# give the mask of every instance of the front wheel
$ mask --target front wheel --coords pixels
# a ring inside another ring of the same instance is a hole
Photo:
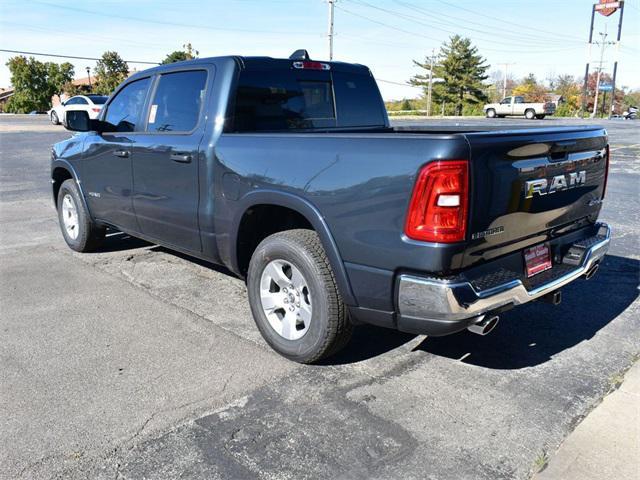
[[[525,111],[525,117],[530,120],[531,120],[535,119],[536,115],[534,110],[530,109],[529,109]]]
[[[55,125],[59,125],[60,123],[57,113],[54,111],[52,111],[50,117],[51,123]]]
[[[106,233],[106,229],[95,224],[91,219],[86,209],[82,200],[81,193],[74,179],[68,179],[62,183],[58,194],[57,205],[59,222],[64,239],[68,246],[72,249],[79,252],[86,252],[95,250],[103,241]]]
[[[312,363],[336,353],[349,341],[353,328],[335,281],[334,275],[317,233],[311,230],[299,229],[276,233],[268,237],[259,244],[251,258],[247,278],[247,286],[250,305],[255,322],[263,337],[272,348],[285,357],[301,363]]]
[[[494,118],[496,117],[496,113],[495,109],[488,109],[486,112],[486,117],[489,118]]]

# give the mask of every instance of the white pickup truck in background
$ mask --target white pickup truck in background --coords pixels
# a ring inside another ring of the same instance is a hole
[[[513,96],[504,98],[501,102],[488,104],[484,105],[484,111],[487,118],[493,118],[497,117],[501,118],[507,116],[524,116],[528,119],[542,119],[547,115],[552,115],[555,111],[555,105],[553,102],[533,103],[527,103],[523,96]]]

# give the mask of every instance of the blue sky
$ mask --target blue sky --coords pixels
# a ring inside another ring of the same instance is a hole
[[[0,0],[0,48],[91,57],[97,57],[107,50],[117,50],[125,60],[160,61],[167,53],[190,41],[203,56],[234,54],[285,57],[297,48],[306,48],[314,59],[327,59],[327,3],[322,0],[104,0],[100,1]],[[371,68],[386,99],[417,96],[421,91],[401,84],[418,71],[412,64],[413,59],[422,59],[454,33],[470,37],[495,70],[501,70],[500,63],[513,63],[508,68],[517,78],[532,72],[541,79],[560,74],[583,75],[587,51],[586,45],[592,0],[337,0],[335,15],[335,60],[363,63]],[[618,50],[618,84],[640,89],[640,0],[627,0],[621,46]],[[618,18],[616,14],[608,18],[596,15],[596,32],[608,28],[609,40],[614,40]],[[9,73],[5,64],[11,54],[0,52],[0,87],[9,85]],[[94,67],[95,61],[70,60],[76,67],[76,77],[85,75],[85,67]],[[604,70],[611,71],[616,47],[608,46]],[[593,47],[593,61],[598,60],[599,52]],[[144,65],[130,63],[131,68],[144,69]]]

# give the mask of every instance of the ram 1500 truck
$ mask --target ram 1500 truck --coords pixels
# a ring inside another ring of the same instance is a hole
[[[558,303],[561,287],[581,277],[590,278],[609,247],[610,229],[597,220],[605,192],[608,166],[607,133],[595,126],[509,130],[485,128],[391,128],[381,96],[369,69],[361,65],[310,60],[305,52],[298,52],[288,59],[234,56],[200,59],[156,67],[132,75],[112,94],[97,121],[80,112],[68,112],[66,128],[80,133],[53,146],[51,168],[53,194],[64,239],[72,249],[82,252],[98,248],[108,227],[225,267],[246,280],[252,315],[265,340],[279,353],[298,362],[312,362],[332,354],[347,343],[354,324],[363,322],[409,332],[438,336],[465,330],[486,334],[494,327],[502,311],[540,298]]]

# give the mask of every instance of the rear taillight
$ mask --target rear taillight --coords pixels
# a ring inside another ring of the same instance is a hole
[[[101,109],[99,108],[92,108],[91,110],[94,112],[100,112]]]
[[[313,61],[297,61],[293,63],[293,67],[297,69],[318,70],[330,70],[330,66],[329,64]]]
[[[469,188],[468,161],[464,160],[449,160],[447,161],[436,161],[427,165],[420,170],[414,188],[409,206],[405,227],[406,236],[415,240],[446,243],[459,242],[465,239],[468,208],[468,192]]]
[[[606,148],[605,157],[605,174],[603,190],[602,194],[602,198],[606,197],[605,196],[607,186],[609,170],[610,158],[610,148],[608,144],[607,144],[605,148]]]

